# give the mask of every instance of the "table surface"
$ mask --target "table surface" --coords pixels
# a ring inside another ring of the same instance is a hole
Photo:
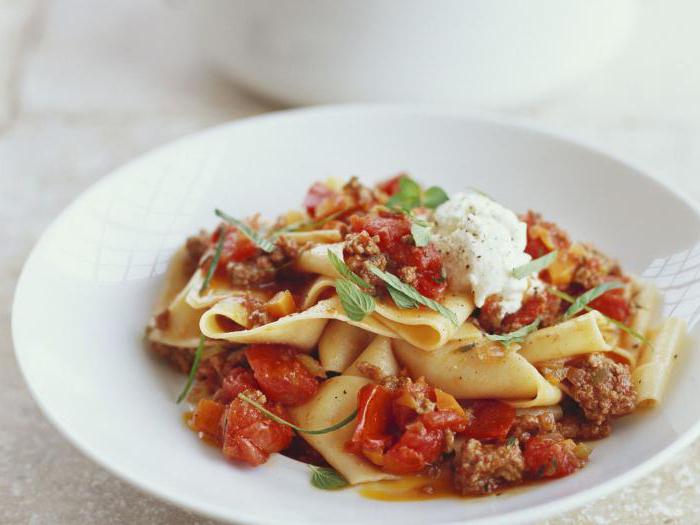
[[[0,223],[0,373],[0,524],[154,523],[175,525],[212,522],[147,496],[86,459],[50,426],[30,396],[13,356],[10,329],[10,310],[15,284],[25,258],[41,232],[67,203],[100,177],[136,155],[175,138],[210,125],[280,108],[243,92],[208,69],[199,60],[177,2],[142,1],[92,4],[78,1],[0,0]],[[690,1],[674,2],[674,10],[660,0],[644,2],[637,34],[624,54],[612,64],[542,101],[500,113],[528,118],[606,148],[636,163],[658,178],[674,183],[700,202],[700,106],[696,97],[700,89],[700,47],[696,41],[698,5]],[[700,443],[696,443],[659,470],[614,495],[542,523],[549,525],[695,523],[700,512]]]

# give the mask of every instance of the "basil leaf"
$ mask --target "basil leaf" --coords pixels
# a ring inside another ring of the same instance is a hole
[[[586,311],[596,311],[609,322],[617,327],[629,335],[641,341],[642,343],[650,345],[649,341],[646,337],[619,321],[610,317],[587,305],[583,307]],[[549,292],[566,301],[573,304],[576,300],[574,297],[553,287],[548,287]]]
[[[338,273],[347,279],[359,286],[365,288],[371,288],[371,285],[349,269],[349,268],[332,250],[328,249],[327,252],[327,256]]]
[[[412,220],[411,227],[411,233],[415,243],[416,247],[422,247],[427,246],[430,241],[431,230],[430,226],[427,222],[418,220]]]
[[[373,312],[375,307],[375,302],[373,297],[360,289],[357,285],[345,278],[336,279],[335,288],[346,315],[353,321],[359,321],[363,320],[365,316]]]
[[[559,250],[555,250],[536,259],[532,260],[525,264],[513,269],[512,274],[516,279],[521,279],[529,275],[538,273],[552,264],[556,258]]]
[[[248,225],[243,222],[228,215],[224,212],[216,208],[215,214],[221,218],[226,222],[234,226],[260,248],[267,253],[271,253],[275,248],[274,244],[254,230]]]
[[[389,288],[399,292],[416,303],[427,307],[435,311],[452,322],[456,326],[458,326],[457,318],[453,312],[439,303],[422,295],[412,286],[403,282],[397,277],[376,267],[371,266],[370,271],[384,282]],[[397,307],[402,307],[398,302]]]
[[[582,310],[589,303],[608,291],[615,289],[624,288],[624,284],[618,281],[609,281],[587,291],[575,299],[575,300],[567,310],[564,315],[564,319],[567,319],[573,316]]]
[[[223,246],[226,236],[225,232],[221,231],[220,234],[213,257],[211,261],[204,280],[200,288],[199,293],[202,294],[208,287],[216,269],[219,260],[221,256]]]
[[[507,334],[485,334],[485,337],[490,340],[500,343],[506,347],[513,343],[522,343],[528,335],[536,330],[540,323],[540,318],[536,318],[533,322]]]
[[[280,417],[267,409],[262,405],[247,396],[243,393],[239,393],[237,397],[256,408],[259,411],[268,418],[276,422],[289,427],[297,431],[298,432],[313,435],[319,435],[329,433],[337,430],[345,426],[353,421],[357,415],[357,408],[347,417],[335,424],[318,430],[311,430],[302,428]]]
[[[176,403],[180,403],[186,398],[190,391],[196,376],[200,363],[202,354],[204,349],[205,339],[205,335],[200,335],[199,343],[195,353],[194,359],[189,373],[187,381],[183,389],[177,399]]]
[[[428,188],[424,193],[423,198],[423,203],[425,207],[433,209],[437,208],[440,205],[450,199],[449,198],[446,192],[442,189],[436,186]]]
[[[340,474],[332,468],[320,467],[309,465],[312,473],[310,482],[315,487],[324,490],[336,490],[348,486],[347,480]]]
[[[414,208],[420,206],[421,202],[421,188],[414,180],[407,176],[403,175],[399,180],[399,187],[397,191],[387,202],[387,206],[392,207],[396,206],[405,210],[409,211]]]
[[[404,309],[411,309],[418,308],[419,304],[414,300],[407,296],[401,292],[394,289],[390,287],[386,288],[394,302],[399,308]]]

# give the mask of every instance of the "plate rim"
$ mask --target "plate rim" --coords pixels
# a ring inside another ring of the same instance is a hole
[[[20,322],[17,306],[26,284],[28,269],[40,247],[46,240],[56,222],[86,194],[95,190],[145,158],[156,155],[167,149],[176,148],[178,144],[196,140],[202,140],[223,130],[280,118],[333,115],[408,116],[466,121],[533,133],[562,144],[567,144],[614,163],[670,193],[685,204],[700,218],[700,203],[679,188],[675,182],[657,179],[636,163],[622,158],[595,141],[583,139],[568,132],[524,118],[501,115],[486,111],[457,109],[438,104],[381,104],[354,103],[323,105],[280,110],[228,121],[187,134],[148,150],[111,170],[80,192],[54,217],[35,242],[22,266],[13,297],[11,309],[11,327],[13,351],[21,375],[33,400],[55,429],[78,451],[104,469],[150,496],[182,509],[225,522],[247,525],[267,525],[275,522],[259,520],[248,512],[239,513],[238,509],[229,507],[225,509],[155,486],[124,469],[117,463],[104,459],[69,428],[65,428],[46,406],[30,380],[18,344],[17,327]],[[658,468],[666,461],[688,446],[700,436],[700,418],[683,433],[659,452],[632,468],[595,486],[552,501],[490,517],[477,518],[468,522],[474,525],[493,525],[496,520],[507,520],[512,523],[526,523],[536,519],[544,519],[585,505],[635,481]],[[456,525],[466,523],[462,520],[441,522],[441,525]],[[302,523],[285,520],[285,524]]]

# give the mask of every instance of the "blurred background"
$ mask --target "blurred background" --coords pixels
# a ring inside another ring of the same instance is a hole
[[[57,213],[90,184],[136,155],[178,137],[221,122],[300,105],[341,102],[390,102],[438,104],[459,111],[491,112],[538,123],[599,146],[635,164],[700,201],[700,2],[689,0],[441,0],[368,1],[276,0],[155,0],[100,2],[84,0],[0,0],[0,222],[0,478],[0,524],[124,523],[212,523],[141,494],[80,455],[40,415],[21,378],[12,353],[9,328],[11,297],[22,265],[36,239]],[[700,514],[700,443],[667,466],[615,495],[550,521],[546,525],[618,523],[696,523]]]

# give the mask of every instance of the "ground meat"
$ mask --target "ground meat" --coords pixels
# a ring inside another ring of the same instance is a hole
[[[294,241],[284,236],[280,236],[276,241],[274,251],[269,254],[262,252],[249,259],[242,261],[232,261],[227,264],[226,269],[233,285],[245,287],[254,286],[258,286],[270,283],[274,281],[280,268],[285,267],[299,256],[301,249]]]
[[[239,349],[229,351],[225,351],[215,354],[209,358],[202,361],[197,371],[196,377],[200,385],[205,389],[208,394],[213,395],[222,387],[223,379],[231,372],[233,368],[241,365],[244,361],[244,351]]]
[[[539,414],[529,414],[518,416],[515,421],[509,432],[509,436],[517,439],[521,443],[525,443],[533,436],[540,433],[552,433],[557,427],[555,418],[552,412],[546,411]]]
[[[486,331],[490,333],[509,333],[530,324],[539,318],[541,328],[554,325],[560,321],[562,316],[562,300],[553,294],[543,290],[527,294],[523,299],[521,308],[515,312],[503,316],[501,309],[501,295],[492,295],[488,297],[480,311],[478,319],[479,325]]]
[[[194,354],[193,349],[177,347],[155,342],[150,342],[150,350],[154,352],[155,354],[169,363],[177,370],[183,373],[188,373],[192,364]]]
[[[198,235],[189,237],[186,241],[185,248],[186,246],[187,257],[185,263],[185,271],[189,276],[195,271],[199,264],[201,259],[210,247],[210,237],[208,233],[202,230]]]
[[[397,271],[397,276],[404,282],[414,287],[418,286],[417,285],[418,279],[417,268],[414,266],[402,266]]]
[[[600,353],[594,353],[570,363],[564,383],[568,390],[569,395],[577,402],[587,419],[600,424],[611,418],[630,413],[634,410],[636,402],[636,393],[632,385],[630,369],[627,365],[616,362]]]
[[[454,482],[456,489],[464,495],[478,495],[490,493],[506,485],[516,483],[522,480],[525,463],[521,450],[517,441],[502,445],[484,444],[475,439],[469,439],[460,449],[453,460]]]
[[[361,184],[357,177],[352,177],[343,187],[343,193],[348,196],[349,196],[354,206],[367,210],[377,201],[371,189]]]
[[[617,261],[613,260],[589,245],[582,245],[578,244],[573,248],[577,248],[576,253],[580,261],[572,277],[572,284],[577,285],[586,290],[596,287],[603,283],[608,276],[622,276],[621,269]]]
[[[248,319],[251,328],[267,324],[273,320],[265,308],[265,303],[258,298],[250,295],[245,295],[244,304],[248,312]]]
[[[358,233],[350,233],[345,238],[344,249],[343,253],[345,262],[350,269],[372,286],[372,292],[376,292],[376,287],[382,285],[382,281],[369,270],[370,266],[375,266],[381,270],[385,270],[387,265],[387,260],[386,256],[382,254],[378,244],[379,240],[378,236],[371,237],[367,232],[363,230]]]
[[[566,415],[561,421],[557,422],[556,431],[566,438],[580,440],[596,440],[606,437],[610,434],[612,429],[609,419],[599,423],[588,420],[583,417],[577,417],[573,415]]]
[[[231,281],[234,286],[240,286],[245,287],[262,285],[274,281],[276,274],[276,269],[272,261],[268,255],[260,255],[248,260],[239,262],[232,261],[228,263],[226,269]]]
[[[155,327],[160,330],[165,330],[169,327],[170,321],[170,309],[165,309],[154,316]]]

